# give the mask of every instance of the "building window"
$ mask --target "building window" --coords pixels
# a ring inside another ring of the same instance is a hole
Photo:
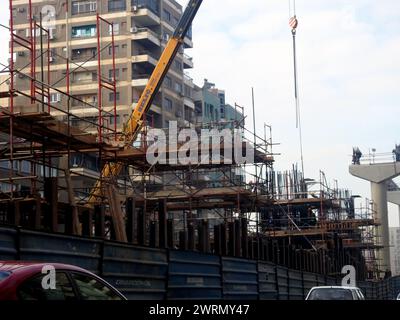
[[[49,35],[49,39],[52,40],[56,39],[55,38],[56,29],[54,28],[50,28],[49,27],[48,32],[44,31],[43,30],[39,28],[34,28],[36,29],[32,30],[32,36],[39,37],[42,35],[43,37],[47,37],[47,35]],[[31,31],[29,28],[25,30],[26,34],[24,35],[28,38],[31,37]]]
[[[168,11],[164,9],[163,12],[163,16],[166,21],[170,22],[171,20],[171,13]]]
[[[113,69],[110,69],[109,72],[109,80],[112,81],[113,81]],[[115,69],[115,77],[117,81],[119,78],[119,69]]]
[[[117,114],[116,118],[112,117],[110,117],[110,125],[114,125],[114,119],[117,120],[115,121],[117,125],[118,124],[120,123],[120,116],[118,115]]]
[[[109,100],[110,102],[114,101],[114,92],[111,92],[109,95]],[[120,99],[120,93],[118,92],[116,92],[116,101],[119,101]]]
[[[176,82],[175,85],[175,91],[178,93],[182,93],[182,84]]]
[[[109,0],[108,3],[108,11],[122,11],[126,10],[126,1],[124,0]]]
[[[73,27],[72,30],[72,36],[73,38],[86,37],[92,37],[96,35],[96,25],[90,25],[86,26],[81,26]]]
[[[172,88],[172,79],[170,77],[166,76],[165,79],[165,84],[168,88]]]
[[[52,103],[56,103],[61,102],[61,94],[59,93],[51,93],[50,96],[50,102]]]
[[[71,57],[73,60],[76,59],[86,59],[95,58],[97,53],[97,48],[93,47],[92,48],[74,49],[73,48]]]
[[[115,45],[114,48],[115,52],[115,54],[116,56],[119,52],[119,45]],[[109,49],[109,55],[112,55],[113,54],[112,47],[110,44]]]
[[[172,16],[172,24],[175,28],[178,24],[179,22],[179,19],[174,16]]]
[[[179,61],[175,61],[175,68],[178,70],[182,70],[182,63]]]
[[[172,112],[173,107],[173,103],[172,100],[168,99],[169,98],[164,98],[164,107],[166,111]]]
[[[97,1],[73,1],[72,4],[72,15],[87,13],[93,12],[97,11]]]
[[[118,23],[114,23],[113,26],[109,25],[109,35],[112,35],[112,27],[114,32],[114,35],[118,35],[120,32],[120,24]]]

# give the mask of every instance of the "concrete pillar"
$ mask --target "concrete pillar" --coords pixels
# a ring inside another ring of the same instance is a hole
[[[377,229],[377,234],[380,238],[381,244],[385,247],[379,251],[378,256],[382,271],[390,270],[389,232],[388,215],[388,207],[387,203],[388,199],[387,192],[387,182],[392,179],[400,175],[400,162],[391,163],[387,163],[364,165],[351,165],[349,169],[350,174],[356,177],[369,181],[371,184],[371,197],[376,207],[377,216],[381,223],[381,224]]]
[[[389,236],[389,223],[388,218],[387,191],[387,187],[386,182],[376,183],[371,181],[371,197],[374,202],[375,208],[374,208],[378,214],[380,224],[377,228],[377,236],[384,248],[378,251],[378,256],[380,265],[383,270],[390,270],[390,259]]]
[[[399,211],[399,226],[400,224],[400,191],[389,191],[388,190],[387,195],[388,202],[398,205]]]

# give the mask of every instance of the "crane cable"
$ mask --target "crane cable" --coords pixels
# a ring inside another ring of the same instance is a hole
[[[293,52],[294,74],[294,87],[295,95],[296,117],[296,127],[299,131],[300,152],[301,158],[301,163],[303,175],[305,177],[304,170],[303,143],[302,137],[301,116],[300,103],[298,85],[297,57],[296,42],[296,36],[298,24],[298,20],[296,14],[296,0],[289,0],[289,25],[291,29],[292,36],[293,42]],[[293,7],[292,5],[293,2]]]

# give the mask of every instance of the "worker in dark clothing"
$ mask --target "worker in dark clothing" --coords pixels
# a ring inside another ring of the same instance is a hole
[[[394,150],[393,151],[393,152],[395,159],[396,162],[400,162],[400,145],[396,145]]]
[[[353,148],[353,164],[356,165],[360,165],[360,160],[362,156],[362,153],[358,147],[354,147],[356,148]]]

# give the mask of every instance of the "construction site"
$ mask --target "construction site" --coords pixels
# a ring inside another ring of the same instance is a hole
[[[320,170],[320,177],[305,177],[300,163],[284,171],[274,170],[279,157],[279,142],[272,139],[273,128],[266,126],[261,137],[247,120],[255,106],[227,105],[225,94],[206,79],[202,88],[194,84],[186,70],[193,68],[193,61],[183,50],[192,47],[191,24],[202,1],[190,0],[186,10],[173,0],[151,1],[55,1],[9,0],[10,24],[0,26],[10,32],[9,65],[1,65],[0,120],[0,260],[42,260],[75,264],[99,274],[132,299],[236,298],[265,299],[301,299],[313,284],[340,284],[344,265],[354,266],[358,280],[370,298],[384,298],[391,290],[383,280],[390,277],[384,230],[387,220],[375,200],[359,199]],[[219,132],[230,133],[240,138],[239,145],[254,155],[251,162],[240,162],[233,147]],[[196,139],[188,156],[188,137],[205,131],[210,133],[205,144]],[[47,26],[41,8],[50,4],[56,11],[46,11],[55,20],[51,28]],[[148,163],[149,150],[165,162]],[[352,167],[360,166],[356,152]],[[169,141],[168,147],[154,147],[162,145],[162,138]],[[191,132],[182,139],[182,129]],[[176,161],[179,154],[188,161]],[[294,37],[297,23],[291,24]],[[395,158],[389,165],[400,165]],[[212,271],[218,264],[222,271]]]

